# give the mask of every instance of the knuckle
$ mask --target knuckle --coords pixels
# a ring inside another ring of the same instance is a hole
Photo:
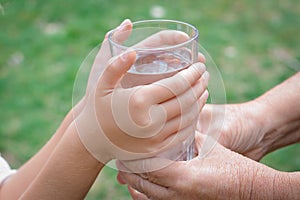
[[[202,96],[201,96],[199,100],[198,99],[198,104],[199,108],[197,108],[201,111],[205,104],[207,100],[207,99]]]
[[[199,62],[194,64],[193,63],[193,67],[192,70],[193,68],[193,73],[194,77],[198,79],[199,78],[205,73],[206,69],[206,68],[205,64]]]
[[[187,118],[187,122],[188,124],[192,124],[194,122],[195,118],[198,114],[197,110],[196,109],[192,109],[192,110],[188,116]]]
[[[193,89],[191,89],[188,100],[189,105],[193,105],[195,102],[196,101],[197,101],[198,96],[195,90]]]
[[[184,95],[180,98],[179,99],[179,103],[182,108],[190,107],[196,100],[197,99],[197,95],[195,94],[193,90],[189,90],[191,91],[187,91],[186,95]]]
[[[181,91],[187,86],[185,85],[189,85],[186,77],[182,74],[178,74],[176,78],[176,82],[175,80],[172,84],[172,88],[175,88],[177,92],[176,91],[176,95],[177,93],[181,93]]]
[[[196,95],[194,96],[197,96],[198,99],[203,93],[207,87],[206,83],[205,82],[203,83],[202,81],[198,81],[197,86],[196,84],[195,91]]]
[[[185,120],[187,124],[191,124],[194,123],[195,120],[199,114],[199,107],[196,103],[194,106],[192,106],[190,110],[186,116],[186,119]]]
[[[140,94],[136,92],[132,94],[130,98],[130,101],[132,108],[140,109],[144,109],[146,104],[146,99],[145,95],[140,95]]]

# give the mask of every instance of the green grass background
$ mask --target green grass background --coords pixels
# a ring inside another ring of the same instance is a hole
[[[91,50],[101,42],[106,32],[115,27],[125,18],[129,18],[134,21],[145,19],[152,19],[156,17],[151,12],[155,6],[160,6],[165,12],[163,18],[185,21],[196,26],[200,32],[200,43],[204,46],[220,69],[225,85],[228,103],[235,103],[253,99],[293,74],[300,69],[300,11],[300,4],[298,0],[242,0],[238,1],[228,0],[199,1],[189,0],[88,0],[83,1],[75,0],[50,0],[46,1],[34,0],[0,0],[0,91],[1,95],[0,104],[0,151],[13,167],[17,168],[38,151],[54,132],[72,105],[72,90],[77,70],[83,60]],[[116,171],[106,168],[97,180],[86,199],[130,199],[125,187],[119,186],[115,180]],[[293,145],[268,155],[261,161],[270,166],[283,171],[291,171],[300,170],[300,145]]]

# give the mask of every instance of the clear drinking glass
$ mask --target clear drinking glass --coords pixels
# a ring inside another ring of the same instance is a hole
[[[126,88],[153,83],[153,82],[175,75],[177,72],[186,68],[198,60],[198,30],[193,26],[184,22],[169,20],[147,20],[143,21],[138,21],[133,23],[132,30],[128,31],[120,32],[120,30],[111,32],[108,37],[112,55],[116,56],[130,49],[134,50],[136,52],[137,56],[135,63],[126,73],[121,82],[122,87]],[[194,156],[194,131],[187,140],[171,151],[163,153],[163,156],[174,160],[191,160]]]

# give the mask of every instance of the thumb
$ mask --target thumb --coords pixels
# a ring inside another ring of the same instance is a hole
[[[196,150],[198,153],[199,154],[201,150],[201,148],[204,143],[205,139],[205,135],[200,132],[197,130],[195,133],[195,146]]]
[[[199,158],[203,158],[207,156],[213,149],[217,149],[214,147],[218,147],[217,150],[221,145],[218,144],[217,140],[216,140],[212,137],[210,135],[206,135],[201,133],[198,131],[196,131],[195,137],[195,141],[196,151],[198,152],[198,156]]]
[[[129,69],[133,64],[135,62],[136,56],[136,52],[134,51],[127,51],[120,55],[121,56],[114,57],[108,62],[107,66],[104,70],[100,77],[100,79],[98,83],[98,89],[106,90],[110,90],[115,88],[117,84],[123,76]]]

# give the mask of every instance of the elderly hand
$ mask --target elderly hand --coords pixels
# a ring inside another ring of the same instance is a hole
[[[175,200],[190,199],[195,199],[197,200],[204,199],[268,199],[281,198],[279,192],[281,187],[280,184],[284,179],[281,173],[230,150],[217,143],[216,143],[213,149],[206,157],[202,158],[197,157],[190,161],[177,161],[165,168],[157,171],[140,174],[133,174],[125,172],[124,166],[120,164],[120,171],[118,177],[119,182],[123,184],[128,184],[130,193],[133,199],[171,199]],[[205,136],[198,134],[196,138],[196,146],[200,152],[201,148]]]
[[[237,152],[246,156],[254,160],[259,160],[267,153],[267,149],[264,145],[264,136],[267,131],[264,119],[264,105],[263,105],[255,100],[244,103],[236,104],[216,105],[206,104],[200,114],[198,128],[199,131],[206,134],[211,136],[214,135],[215,139],[218,139],[218,142],[222,145],[233,151]]]

